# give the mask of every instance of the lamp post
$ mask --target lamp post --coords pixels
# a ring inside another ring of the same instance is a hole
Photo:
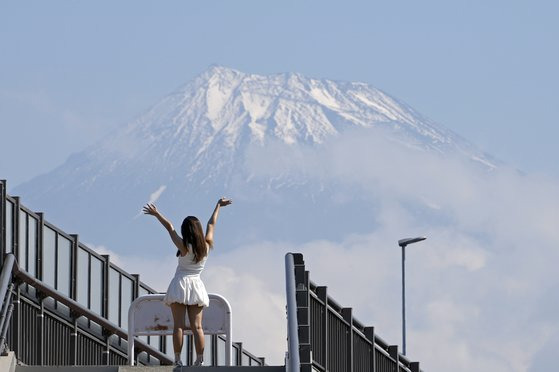
[[[398,240],[398,244],[402,249],[402,331],[403,351],[403,355],[406,355],[406,329],[405,306],[405,249],[407,245],[422,241],[426,239],[426,237],[418,237],[414,238],[407,238]]]

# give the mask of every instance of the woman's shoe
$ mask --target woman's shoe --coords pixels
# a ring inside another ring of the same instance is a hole
[[[180,360],[175,360],[174,362],[174,366],[177,367],[182,367],[183,365],[182,361]]]

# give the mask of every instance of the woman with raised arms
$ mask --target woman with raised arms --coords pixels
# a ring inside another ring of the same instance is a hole
[[[182,366],[180,355],[183,344],[183,331],[185,327],[185,315],[188,314],[191,330],[193,334],[197,356],[194,365],[199,366],[203,365],[204,337],[202,326],[202,316],[203,308],[209,306],[209,298],[203,282],[199,277],[204,268],[209,251],[213,247],[215,226],[219,213],[220,208],[232,203],[231,199],[220,198],[208,222],[205,236],[200,221],[195,216],[189,216],[184,219],[181,226],[181,233],[182,237],[178,235],[170,221],[159,212],[154,204],[148,204],[143,207],[143,213],[155,216],[167,231],[177,249],[178,264],[175,275],[168,286],[164,301],[171,309],[174,321],[173,336],[173,344],[176,366]]]

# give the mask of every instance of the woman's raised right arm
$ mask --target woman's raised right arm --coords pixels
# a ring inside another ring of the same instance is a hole
[[[143,210],[144,214],[155,216],[164,227],[166,230],[170,232],[174,230],[174,228],[171,222],[167,219],[159,212],[154,204],[145,204],[147,205],[143,207]]]
[[[187,250],[182,240],[174,229],[172,223],[164,216],[159,212],[154,204],[147,204],[143,208],[143,213],[150,215],[155,216],[158,220],[168,232],[173,242],[177,248],[183,255],[187,253]]]

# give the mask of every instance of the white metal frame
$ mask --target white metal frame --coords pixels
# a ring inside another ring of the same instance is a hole
[[[134,350],[135,336],[153,336],[172,335],[173,331],[173,322],[170,307],[163,303],[164,294],[152,294],[141,296],[134,300],[130,306],[128,314],[128,361],[130,366],[133,366],[135,361]],[[213,335],[225,335],[226,339],[225,356],[225,362],[227,366],[231,366],[232,344],[232,313],[230,304],[224,297],[218,294],[209,294],[210,302],[209,307],[204,309],[203,323],[202,323],[204,334]],[[189,325],[188,317],[186,315],[185,324]]]

